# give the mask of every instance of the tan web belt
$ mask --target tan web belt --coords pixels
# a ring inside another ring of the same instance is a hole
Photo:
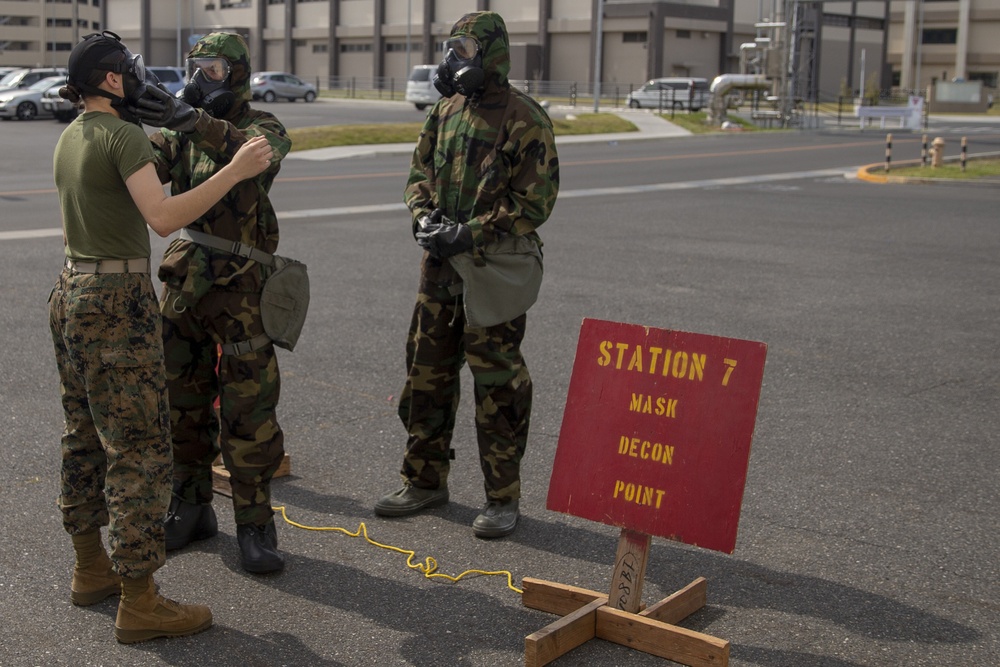
[[[150,274],[150,259],[146,258],[120,259],[102,259],[94,261],[79,261],[67,257],[65,264],[66,268],[77,273],[92,274],[135,273],[141,273]]]

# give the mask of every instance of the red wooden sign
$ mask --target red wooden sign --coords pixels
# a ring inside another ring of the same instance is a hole
[[[764,343],[586,319],[582,326],[547,499],[549,509],[612,525],[728,553],[733,553],[766,354]]]

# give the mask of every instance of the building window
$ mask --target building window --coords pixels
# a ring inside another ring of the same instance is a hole
[[[822,22],[824,26],[847,27],[851,26],[851,17],[848,15],[824,13],[822,17]]]
[[[949,29],[924,29],[922,35],[922,44],[952,44],[956,44],[957,40],[957,28],[951,28]]]
[[[872,17],[844,15],[840,14],[824,13],[822,19],[823,26],[842,27],[853,27],[857,29],[870,30],[884,30],[884,20],[880,18]]]
[[[328,53],[328,43],[318,43],[312,45],[312,53],[316,54],[317,53]]]
[[[982,81],[984,86],[988,88],[997,88],[998,84],[998,72],[970,72],[967,78],[971,81]]]
[[[854,21],[856,28],[860,29],[875,30],[881,31],[885,29],[885,23],[884,19],[869,17],[855,17]]]
[[[372,43],[365,43],[363,44],[340,44],[340,53],[365,52],[372,52]]]
[[[622,41],[625,43],[641,43],[645,44],[648,40],[648,33],[645,31],[623,32],[622,37]]]
[[[280,4],[284,4],[285,0],[268,0],[268,4],[271,5]]]
[[[407,52],[407,44],[404,42],[387,42],[385,47],[386,52]],[[409,51],[422,51],[422,43],[419,43],[411,41]]]
[[[676,37],[679,39],[691,39],[691,30],[676,30]]]
[[[252,3],[248,0],[220,0],[220,9],[250,7]]]
[[[54,18],[50,18],[46,20],[49,27],[72,27],[72,19]]]
[[[57,42],[51,45],[50,51],[65,52],[72,51],[74,44],[67,42]]]

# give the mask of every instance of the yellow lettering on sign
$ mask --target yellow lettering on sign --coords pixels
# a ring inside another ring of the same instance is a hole
[[[652,396],[642,394],[632,393],[629,407],[629,411],[644,414],[649,414],[673,419],[677,417],[677,410],[678,400],[665,397],[658,397],[654,400]]]
[[[666,465],[672,465],[674,446],[623,435],[620,439],[618,447],[618,454]]]
[[[612,345],[610,341],[602,341],[599,346],[599,351],[600,355],[597,360],[598,365],[604,367],[608,366],[610,363],[610,349]]]
[[[602,367],[611,367],[617,370],[632,372],[654,374],[658,373],[663,377],[700,382],[704,381],[704,373],[708,363],[707,354],[650,347],[645,351],[641,345],[632,346],[628,343],[604,340],[599,343],[598,348],[597,364]]]
[[[642,372],[643,368],[642,346],[636,346],[633,352],[632,357],[629,363],[628,370],[631,371],[635,370],[641,372]]]
[[[727,386],[732,373],[735,369],[737,364],[737,360],[733,359],[725,358],[723,363],[727,366],[722,382],[722,386]]]
[[[613,493],[613,499],[621,500],[641,506],[655,507],[657,509],[661,508],[663,497],[665,494],[665,490],[655,488],[633,483],[627,483],[620,480],[616,480]]]

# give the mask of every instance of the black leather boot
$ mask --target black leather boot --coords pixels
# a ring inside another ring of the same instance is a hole
[[[218,533],[217,519],[211,504],[191,504],[182,501],[174,495],[164,522],[166,550],[170,551],[182,548],[193,541],[206,539],[214,536]]]
[[[275,524],[273,520],[262,526],[253,524],[237,524],[237,537],[242,559],[242,566],[246,571],[259,574],[270,573],[282,570],[284,565],[284,559],[282,555],[277,549],[277,539]]]

